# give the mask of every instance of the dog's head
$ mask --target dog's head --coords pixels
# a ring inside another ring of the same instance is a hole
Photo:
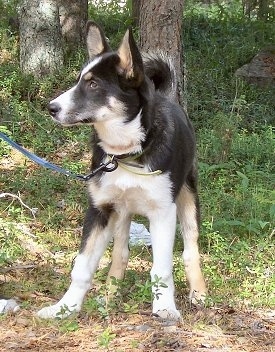
[[[105,35],[99,26],[93,22],[89,21],[87,25],[87,47],[90,60],[80,73],[76,84],[71,88],[50,102],[48,108],[50,113],[54,120],[64,125],[87,124],[94,124],[113,119],[131,120],[137,115],[141,107],[140,99],[138,91],[144,80],[144,73],[141,55],[134,40],[131,29],[127,30],[117,51],[112,51],[107,42]]]

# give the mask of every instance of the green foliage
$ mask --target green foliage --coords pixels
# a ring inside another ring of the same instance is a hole
[[[236,300],[242,304],[250,306],[259,306],[264,305],[270,307],[274,306],[275,302],[273,292],[275,287],[273,278],[274,272],[273,263],[275,258],[273,249],[272,238],[265,236],[258,237],[253,233],[245,237],[238,234],[238,231],[231,235],[230,234],[224,235],[224,232],[214,231],[212,223],[203,223],[202,247],[206,249],[206,255],[203,266],[205,274],[208,279],[208,284],[211,300],[208,304],[216,304],[226,301],[230,304],[236,304]],[[266,224],[262,224],[264,228]]]
[[[110,41],[111,47],[116,48],[119,44],[121,40],[122,35],[131,24],[131,16],[130,5],[131,1],[119,1],[113,0],[106,2],[103,0],[97,0],[95,4],[91,4],[89,8],[89,18],[101,25],[106,35]]]
[[[214,230],[229,234],[240,234],[244,236],[252,234],[264,236],[271,233],[274,227],[274,161],[273,163],[275,146],[274,133],[274,87],[259,88],[255,86],[251,86],[233,77],[236,69],[247,62],[261,49],[272,44],[275,33],[274,23],[252,20],[244,17],[239,0],[208,6],[202,6],[198,3],[188,6],[184,14],[184,40],[188,73],[188,110],[197,130],[202,212],[203,219],[212,222]]]
[[[60,325],[60,331],[64,333],[68,333],[73,332],[79,330],[79,323],[74,319],[69,318],[71,319],[67,320],[62,320],[61,324]]]
[[[21,231],[12,223],[7,222],[0,218],[0,266],[8,265],[12,264],[15,260],[23,255],[23,250],[17,240],[16,234]],[[17,212],[22,210],[19,209],[14,207],[13,209],[15,213],[19,213]]]
[[[17,7],[20,1],[21,0],[11,0],[7,1],[3,0],[0,0],[0,22],[2,27],[6,28],[8,27],[9,21],[11,18],[15,18],[17,13]]]
[[[3,155],[8,155],[10,151],[10,149],[11,147],[5,142],[1,139],[0,140],[0,157],[5,156]],[[0,125],[0,132],[1,132],[7,135],[8,136],[10,136],[11,133],[10,132],[6,126],[4,126]]]
[[[250,19],[256,20],[256,19],[268,21],[273,21],[275,13],[274,7],[272,1],[266,0],[262,1],[246,0],[242,1],[238,0],[213,1],[209,0],[207,4],[204,3],[202,6],[202,1],[198,0],[185,0],[185,13],[189,16],[194,16],[207,13],[207,17],[213,19],[217,19],[217,18],[221,21],[225,20],[229,20],[233,18],[237,18],[241,20],[245,20]]]
[[[249,132],[243,129],[233,134],[234,128],[230,129],[233,135],[229,146],[228,142],[224,142],[223,138],[218,128],[214,129],[204,130],[204,134],[199,141],[199,149],[200,167],[200,180],[202,192],[201,195],[201,200],[203,212],[203,217],[210,219],[213,218],[215,229],[227,229],[228,232],[235,232],[237,227],[239,232],[244,233],[254,232],[256,234],[263,234],[271,231],[274,225],[274,191],[273,187],[274,183],[274,165],[270,157],[274,153],[275,143],[273,135],[274,133],[271,126],[264,126],[256,132]],[[267,223],[265,227],[261,225],[263,222]],[[222,120],[220,126],[224,126]]]
[[[98,339],[98,345],[101,347],[108,348],[110,343],[116,336],[116,334],[112,333],[111,327],[110,329],[109,327],[102,332]]]
[[[215,5],[208,7],[198,7],[198,12],[191,7],[185,12],[184,21],[184,42],[186,54],[186,63],[188,70],[188,110],[197,127],[202,127],[211,120],[212,116],[223,113],[229,121],[232,115],[237,115],[244,127],[253,128],[255,124],[274,123],[274,111],[275,107],[274,94],[275,87],[259,88],[255,86],[250,86],[238,80],[234,76],[235,71],[241,66],[250,61],[259,50],[274,44],[275,28],[273,23],[251,20],[246,18],[238,12],[228,12],[228,18],[220,18],[219,14],[212,11]]]
[[[112,278],[110,284],[100,283],[99,287],[94,294],[94,296],[88,297],[84,304],[84,310],[90,315],[100,316],[104,319],[108,319],[110,315],[117,311],[134,314],[141,310],[144,305],[148,304],[150,305],[152,301],[152,288],[154,288],[154,295],[158,298],[160,294],[159,289],[167,286],[156,276],[152,282],[149,278],[147,272],[147,277],[141,278],[134,272],[127,272],[125,280],[119,280]],[[104,283],[106,279],[106,275],[102,275],[102,273],[97,273],[95,281],[100,280]]]

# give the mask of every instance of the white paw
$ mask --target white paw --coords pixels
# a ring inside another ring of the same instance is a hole
[[[206,293],[205,291],[201,292],[194,290],[190,292],[189,297],[191,304],[197,306],[204,306],[205,301],[206,297]]]
[[[64,304],[57,303],[57,304],[51,306],[45,307],[38,311],[36,314],[39,318],[46,319],[51,319],[58,318],[63,319],[74,313],[79,312],[81,307],[76,305],[72,306],[68,306]]]
[[[164,320],[173,320],[175,321],[180,320],[181,316],[180,312],[176,309],[163,309],[155,312],[154,313],[158,315],[158,317]]]

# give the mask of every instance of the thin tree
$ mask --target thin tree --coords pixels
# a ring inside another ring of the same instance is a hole
[[[62,47],[62,40],[59,19],[59,13],[57,4],[55,1],[47,0],[22,0],[19,9],[19,21],[20,43],[20,64],[21,68],[24,73],[31,73],[37,76],[45,75],[62,67],[64,58]]]
[[[60,22],[62,35],[64,42],[64,46],[66,54],[69,54],[76,50],[80,47],[84,47],[86,32],[86,25],[88,17],[88,0],[59,0],[59,6]]]
[[[88,0],[22,0],[19,9],[20,54],[20,65],[23,72],[41,76],[55,71],[59,69],[63,66],[64,58],[64,52],[69,55],[74,49],[75,51],[84,44],[85,30],[85,26],[87,21],[88,7]]]

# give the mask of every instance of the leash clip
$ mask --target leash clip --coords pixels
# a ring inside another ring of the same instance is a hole
[[[110,160],[105,163],[102,163],[100,167],[99,168],[101,167],[101,171],[102,170],[106,172],[111,172],[117,169],[118,165],[118,161],[116,160],[114,155],[113,155]]]
[[[101,163],[99,167],[93,170],[90,174],[83,176],[79,175],[80,178],[86,181],[88,181],[89,180],[99,172],[101,171],[106,172],[111,172],[117,169],[118,165],[118,163],[116,159],[115,159],[113,155],[112,158],[108,161],[104,163]]]

